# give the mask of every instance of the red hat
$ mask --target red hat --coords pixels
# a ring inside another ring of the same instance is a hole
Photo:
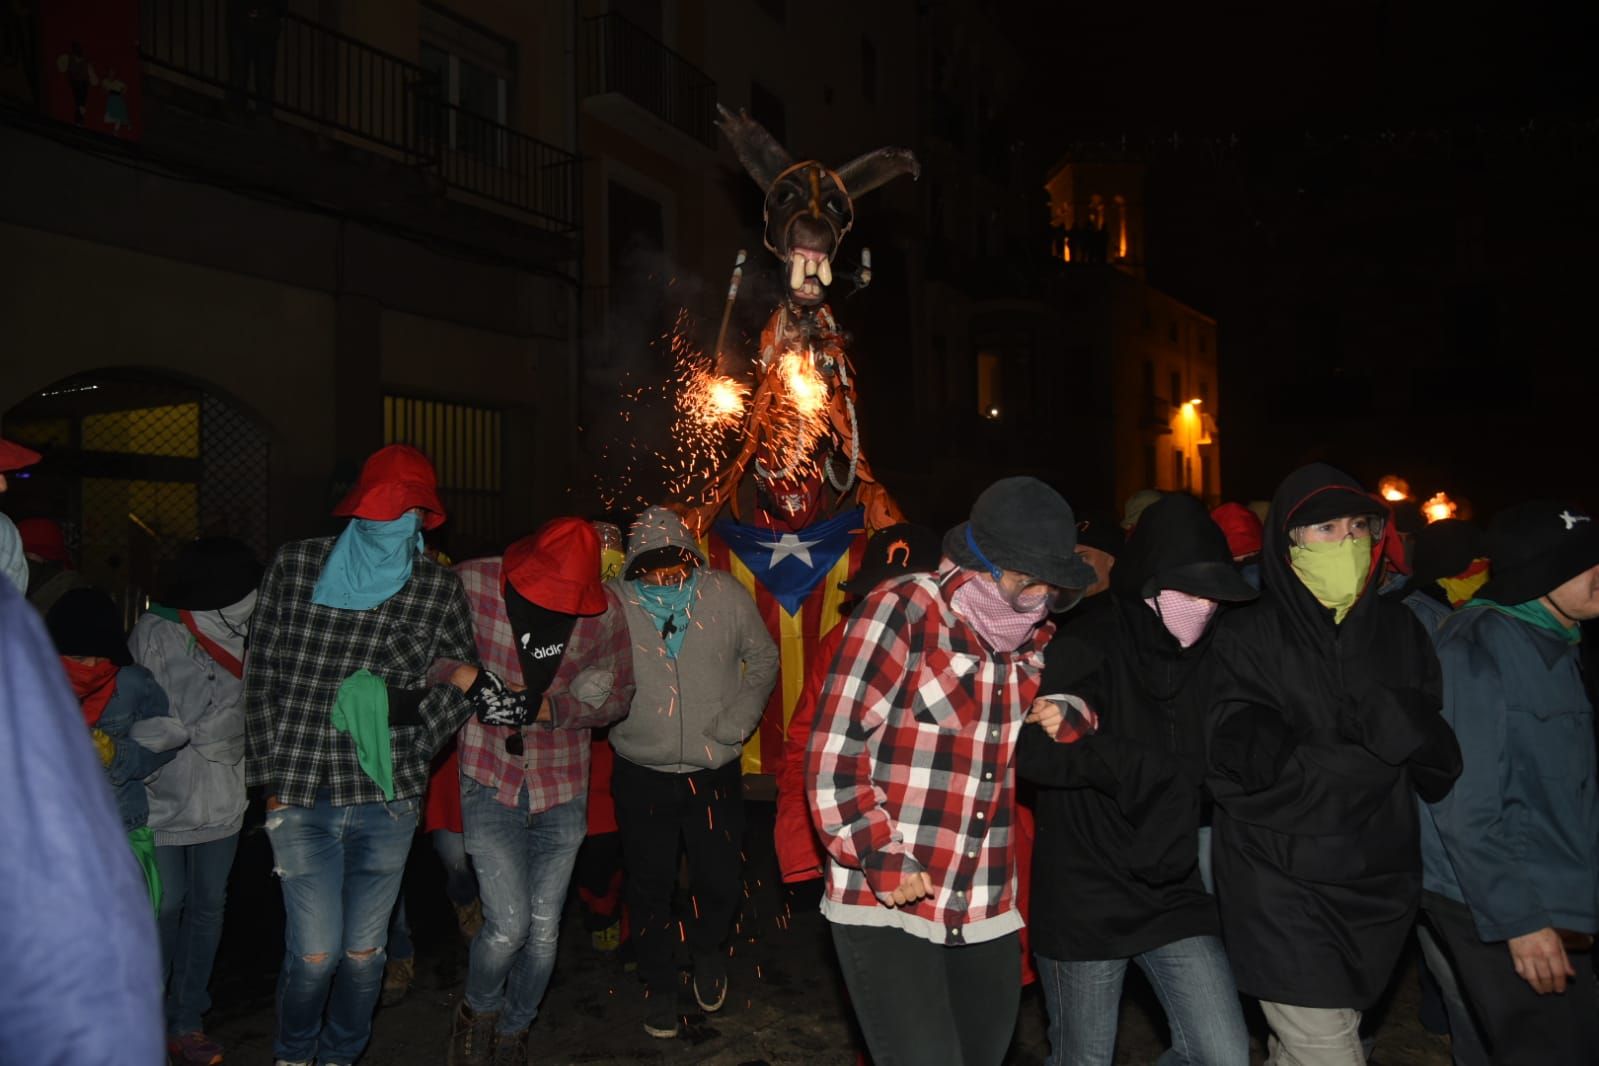
[[[1210,515],[1224,533],[1230,553],[1237,559],[1259,553],[1263,546],[1263,524],[1253,511],[1239,503],[1229,502],[1219,506]]]
[[[437,477],[431,461],[420,451],[408,445],[396,444],[383,447],[366,460],[357,483],[332,512],[336,515],[356,517],[376,521],[392,521],[415,507],[424,510],[423,529],[435,529],[445,521],[446,513],[437,493]]]
[[[70,558],[63,529],[60,524],[51,519],[35,517],[22,519],[15,523],[21,538],[24,553],[49,562],[70,566]]]
[[[40,453],[8,440],[0,439],[0,473],[23,469],[40,461],[42,457]]]
[[[522,597],[548,610],[566,614],[597,615],[607,610],[607,599],[599,575],[600,559],[600,540],[591,523],[577,517],[561,517],[547,522],[534,533],[515,542],[503,553],[502,568],[503,576]]]

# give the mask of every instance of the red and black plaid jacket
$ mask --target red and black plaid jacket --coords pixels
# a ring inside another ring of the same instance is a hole
[[[950,595],[973,574],[947,561],[937,574],[913,576],[878,586],[853,614],[818,704],[816,725],[807,750],[807,786],[812,814],[830,854],[823,912],[832,921],[848,924],[895,926],[939,944],[958,945],[992,939],[1022,927],[1015,905],[1013,838],[1014,749],[1025,714],[1039,687],[1044,652],[1055,627],[1046,621],[1013,653],[997,653],[951,608]],[[892,891],[908,873],[928,872],[934,894],[906,907],[882,906],[874,893]]]

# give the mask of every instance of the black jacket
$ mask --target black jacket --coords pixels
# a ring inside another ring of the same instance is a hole
[[[1290,566],[1287,530],[1308,499],[1361,490],[1351,478],[1326,465],[1313,465],[1289,475],[1273,499],[1262,556],[1266,589],[1258,606],[1223,620],[1213,650],[1224,671],[1221,694],[1208,718],[1209,786],[1215,800],[1213,860],[1224,937],[1240,991],[1268,1000],[1311,1007],[1364,1009],[1381,995],[1411,927],[1422,889],[1416,794],[1431,802],[1446,794],[1461,769],[1459,746],[1441,715],[1441,677],[1427,631],[1399,601],[1378,596],[1374,583],[1382,561],[1373,559],[1371,580],[1340,626],[1298,579]],[[1370,497],[1371,514],[1386,507]]]
[[[1170,574],[1185,573],[1187,590],[1197,593],[1219,574],[1226,575],[1216,597],[1254,594],[1235,574],[1223,535],[1196,499],[1172,494],[1147,509],[1116,566],[1098,627],[1059,634],[1048,649],[1040,694],[1071,693],[1083,696],[1099,716],[1099,733],[1070,745],[1055,743],[1036,725],[1025,726],[1016,752],[1019,775],[1038,784],[1030,923],[1032,950],[1045,958],[1074,961],[1126,958],[1185,938],[1219,933],[1215,904],[1200,882],[1196,849],[1204,774],[1203,721],[1215,688],[1208,633],[1189,649],[1182,650],[1144,599],[1170,584]]]

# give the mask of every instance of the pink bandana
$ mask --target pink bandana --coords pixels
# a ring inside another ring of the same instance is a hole
[[[1155,598],[1146,598],[1144,602],[1155,611],[1165,627],[1184,649],[1189,648],[1201,638],[1219,606],[1216,601],[1194,596],[1172,589],[1161,589]]]
[[[1025,613],[1016,611],[1003,596],[997,583],[985,573],[979,573],[959,586],[950,599],[958,612],[984,639],[996,651],[1010,653],[1024,642],[1032,631],[1048,614],[1048,602],[1040,603],[1038,607]]]

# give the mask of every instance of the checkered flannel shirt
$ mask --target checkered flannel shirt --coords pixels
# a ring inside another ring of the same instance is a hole
[[[476,663],[469,609],[459,581],[451,572],[426,558],[418,558],[404,588],[370,611],[338,609],[312,603],[311,594],[334,542],[332,536],[288,543],[278,550],[265,575],[252,621],[245,679],[247,782],[272,788],[281,803],[312,806],[320,789],[327,789],[334,806],[384,801],[383,793],[360,768],[351,736],[333,728],[332,709],[341,683],[363,667],[392,686],[423,688],[436,659]],[[420,704],[421,725],[391,726],[395,798],[419,797],[425,790],[431,757],[453,736],[472,709],[468,699],[450,684],[435,684]]]
[[[622,604],[614,590],[606,588],[608,608],[602,615],[578,618],[546,695],[551,707],[551,721],[522,728],[523,754],[517,757],[506,750],[505,738],[518,730],[508,727],[487,726],[472,718],[461,728],[459,746],[461,774],[495,791],[500,803],[516,808],[524,783],[529,791],[529,811],[537,813],[569,801],[588,790],[591,730],[611,723],[627,715],[634,689],[631,641]],[[523,684],[523,676],[503,596],[501,557],[465,561],[456,567],[471,608],[478,650],[483,664],[506,681]],[[610,696],[596,708],[571,696],[568,686],[580,672],[591,667],[613,672]]]
[[[957,945],[996,938],[1023,926],[1015,902],[1013,841],[1014,749],[1028,708],[1038,689],[1045,648],[1055,627],[1046,621],[1013,653],[994,653],[951,606],[950,595],[972,574],[948,562],[936,574],[911,576],[878,586],[854,612],[818,702],[816,725],[807,750],[807,786],[813,819],[830,854],[822,913],[841,924],[892,926],[940,944]],[[881,905],[874,892],[892,892],[907,874],[928,872],[934,894],[905,907]]]

